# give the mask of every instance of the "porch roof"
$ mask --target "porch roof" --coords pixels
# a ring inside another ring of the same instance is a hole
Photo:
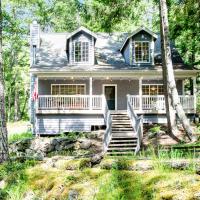
[[[140,69],[130,70],[128,67],[127,70],[112,70],[112,68],[107,68],[107,71],[103,66],[100,71],[99,69],[94,71],[94,66],[92,69],[88,68],[88,70],[80,70],[80,68],[77,69],[75,66],[74,68],[69,70],[67,65],[65,68],[60,69],[48,70],[48,67],[45,71],[42,69],[31,69],[30,73],[35,74],[39,77],[67,77],[91,77],[95,78],[95,77],[99,78],[104,77],[129,78],[133,78],[138,79],[142,77],[146,79],[155,79],[159,78],[162,79],[162,70],[160,69],[149,70],[144,68],[142,69],[138,68]],[[177,78],[184,78],[195,77],[200,71],[200,70],[184,70],[176,69],[178,70],[174,70],[176,79]]]

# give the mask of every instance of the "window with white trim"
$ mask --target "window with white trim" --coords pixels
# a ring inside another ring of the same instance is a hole
[[[52,84],[51,87],[51,94],[54,95],[76,95],[81,94],[79,95],[84,95],[86,90],[85,84]]]
[[[82,63],[90,61],[89,60],[89,42],[76,41],[73,43],[74,55],[74,61],[78,63]]]
[[[149,63],[150,61],[150,46],[149,42],[143,41],[136,41],[132,44],[134,44],[133,46],[135,54],[135,62],[138,63]]]
[[[142,94],[145,95],[164,95],[164,88],[162,84],[143,84],[142,87]]]

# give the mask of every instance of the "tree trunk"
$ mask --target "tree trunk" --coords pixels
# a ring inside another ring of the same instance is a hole
[[[11,113],[11,89],[9,89],[7,94],[8,98],[7,96],[8,100],[7,114],[7,121],[9,122],[10,121]]]
[[[176,116],[174,108],[173,110],[172,102],[170,96],[170,92],[169,90],[167,77],[168,77],[167,63],[165,57],[166,56],[162,53],[163,73],[163,80],[164,90],[165,98],[166,112],[168,127],[169,134],[172,136],[172,135],[176,135]],[[165,51],[164,40],[164,34],[162,28],[163,30],[163,18],[161,10],[161,2],[159,6],[160,12],[160,22],[161,42],[161,46],[162,52],[166,52]]]
[[[7,160],[9,155],[8,152],[8,147],[7,130],[6,122],[5,105],[4,86],[3,74],[2,59],[2,20],[3,22],[2,15],[1,0],[0,1],[0,163],[5,161]]]
[[[15,90],[14,106],[14,121],[18,121],[19,119],[19,94],[18,87],[16,87]]]
[[[165,90],[166,100],[166,113],[168,122],[169,130],[171,134],[175,134],[175,113],[173,113],[172,109],[177,111],[176,112],[178,117],[189,139],[192,140],[192,136],[193,132],[190,126],[189,121],[186,116],[181,104],[180,101],[177,90],[175,80],[172,62],[171,55],[171,51],[169,37],[169,31],[168,20],[167,7],[166,0],[160,0],[160,18],[161,36],[162,44],[161,42],[162,50],[163,74],[163,78]]]

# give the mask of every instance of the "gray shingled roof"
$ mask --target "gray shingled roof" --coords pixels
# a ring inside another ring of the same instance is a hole
[[[41,43],[40,47],[37,51],[37,58],[36,65],[31,67],[34,68],[44,70],[58,69],[59,70],[105,70],[116,70],[145,69],[155,69],[161,67],[161,55],[160,38],[159,34],[155,44],[155,53],[154,51],[155,59],[155,66],[144,66],[137,68],[127,65],[120,51],[120,49],[128,36],[128,33],[114,33],[110,34],[106,33],[96,33],[97,37],[95,48],[95,56],[96,62],[95,66],[73,66],[68,64],[68,58],[66,52],[66,39],[71,33],[41,33]],[[186,69],[186,68],[179,54],[172,44],[172,57],[173,63],[175,68]]]

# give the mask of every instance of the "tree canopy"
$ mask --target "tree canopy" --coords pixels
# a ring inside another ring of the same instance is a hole
[[[143,25],[158,33],[159,29],[159,15],[157,2],[153,0],[130,0],[126,1],[122,0],[86,0],[82,2],[75,0],[13,0],[9,1],[5,0],[2,5],[3,11],[3,48],[4,74],[6,89],[6,112],[8,120],[16,120],[28,118],[29,79],[29,25],[33,20],[37,20],[41,24],[42,31],[49,32],[65,32],[72,31],[81,25],[85,26],[95,32],[131,32],[137,27]],[[200,17],[199,0],[168,0],[169,10],[169,18],[171,38],[175,43],[185,62],[189,64],[198,66],[200,61],[200,25],[199,21]]]

